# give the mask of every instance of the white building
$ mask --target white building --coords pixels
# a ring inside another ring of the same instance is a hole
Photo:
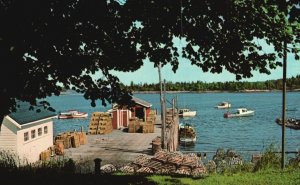
[[[2,124],[0,134],[0,150],[8,151],[18,155],[20,160],[21,164],[27,163],[32,163],[38,161],[40,157],[41,152],[47,149],[53,145],[53,123],[52,118],[56,116],[56,114],[41,107],[40,112],[36,112],[36,110],[29,110],[29,104],[22,103],[16,112],[12,113],[4,118]]]

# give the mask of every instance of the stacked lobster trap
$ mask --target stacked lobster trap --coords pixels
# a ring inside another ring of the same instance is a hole
[[[112,123],[112,119],[110,113],[106,112],[94,112],[91,117],[89,125],[89,129],[88,134],[96,135],[97,134],[107,134],[112,132],[113,130]]]

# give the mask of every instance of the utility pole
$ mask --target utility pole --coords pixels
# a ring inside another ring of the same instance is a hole
[[[286,111],[286,77],[287,59],[287,44],[288,43],[284,42],[283,61],[283,77],[282,98],[282,150],[281,155],[282,153],[281,160],[281,168],[284,169],[285,161],[285,129]]]
[[[168,138],[169,138],[166,134],[166,81],[164,78],[163,87],[163,117],[164,123],[162,129],[164,133],[164,138],[165,136],[164,141],[164,150],[167,146],[167,144],[166,143]]]
[[[160,87],[160,94],[161,110],[161,129],[162,127],[161,132],[161,139],[162,149],[165,149],[166,145],[165,147],[165,114],[164,97],[162,92],[163,90],[163,88],[161,76],[161,63],[159,63],[158,68],[159,77]]]

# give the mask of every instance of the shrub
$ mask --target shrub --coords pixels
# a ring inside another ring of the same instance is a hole
[[[273,144],[271,144],[266,150],[263,154],[260,160],[259,159],[254,167],[254,171],[256,171],[268,169],[279,169],[281,166],[281,157],[280,155],[276,150]]]
[[[297,154],[296,154],[295,158],[290,159],[289,162],[289,167],[296,168],[300,168],[300,153],[299,153]]]
[[[19,165],[20,160],[19,160],[18,156],[14,154],[11,152],[6,151],[2,150],[0,150],[0,168],[1,170],[6,168],[13,169],[18,167]]]

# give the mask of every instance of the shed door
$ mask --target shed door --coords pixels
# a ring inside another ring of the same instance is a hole
[[[122,113],[123,122],[123,126],[126,127],[128,126],[128,119],[129,121],[128,114],[128,110],[124,111]]]

